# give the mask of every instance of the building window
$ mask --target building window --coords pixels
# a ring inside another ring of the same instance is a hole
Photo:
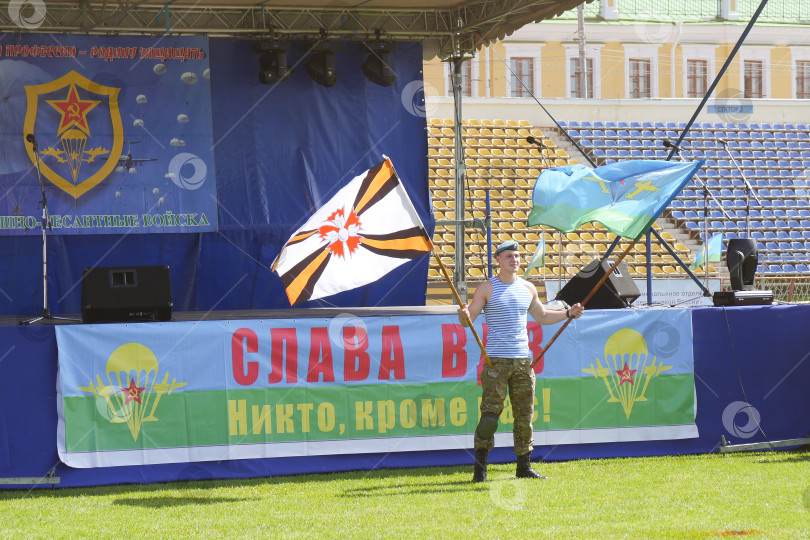
[[[461,73],[462,77],[461,86],[461,95],[465,97],[472,97],[472,87],[471,64],[472,60],[466,60],[461,65]],[[447,90],[447,94],[451,96],[453,95],[453,75],[454,65],[451,61],[448,65],[449,66],[449,70]]]
[[[705,95],[707,88],[708,64],[707,60],[687,60],[687,98],[700,98]]]
[[[796,99],[810,99],[810,61],[804,61],[797,61],[796,66],[797,71],[796,80]]]
[[[631,89],[630,98],[651,98],[651,88],[650,59],[629,59],[630,73],[630,85]]]
[[[580,98],[580,58],[576,57],[572,57],[570,60],[570,97],[575,98]],[[586,94],[587,98],[594,98],[593,85],[593,58],[586,58],[586,71],[585,76]]]
[[[510,59],[511,69],[511,97],[530,97],[534,91],[533,85],[534,75],[534,59],[530,57],[513,57]]]
[[[744,98],[763,98],[763,62],[756,60],[746,60],[744,63]]]

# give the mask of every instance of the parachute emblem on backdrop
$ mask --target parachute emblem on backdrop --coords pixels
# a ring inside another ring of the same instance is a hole
[[[123,147],[123,127],[118,102],[119,89],[98,84],[73,70],[63,76],[47,83],[25,87],[27,96],[27,107],[24,125],[24,134],[35,133],[40,146],[40,170],[43,177],[76,199],[96,186],[112,172],[120,160]],[[26,144],[26,149],[33,165],[37,161],[31,144]]]
[[[143,423],[159,421],[155,414],[160,400],[162,396],[186,385],[188,383],[178,383],[173,378],[169,383],[169,373],[165,371],[162,382],[157,383],[159,368],[157,359],[150,349],[139,343],[128,343],[117,348],[110,356],[107,362],[105,372],[107,383],[103,381],[101,375],[96,374],[96,384],[91,380],[89,386],[78,389],[96,395],[96,407],[101,415],[113,424],[126,423],[134,440],[137,440]]]
[[[614,333],[605,343],[604,356],[605,367],[596,357],[596,364],[581,370],[603,380],[610,396],[608,402],[620,403],[628,420],[635,403],[647,401],[646,392],[651,379],[664,371],[669,370],[673,366],[665,366],[661,360],[656,365],[656,357],[649,354],[647,343],[643,335],[633,329],[625,328]]]

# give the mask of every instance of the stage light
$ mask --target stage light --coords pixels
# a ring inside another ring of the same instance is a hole
[[[769,305],[773,303],[773,293],[769,290],[754,290],[754,283],[758,262],[758,252],[756,240],[748,238],[737,238],[729,240],[726,253],[726,261],[730,276],[732,291],[718,291],[713,294],[713,302],[715,306]]]
[[[391,67],[390,54],[396,47],[396,43],[391,42],[376,41],[372,43],[364,43],[364,47],[368,49],[369,53],[362,65],[362,70],[365,76],[372,82],[381,86],[387,87],[392,85],[396,77]]]
[[[323,86],[328,87],[334,86],[338,80],[335,70],[334,64],[335,52],[340,49],[340,43],[326,42],[320,42],[312,48],[306,63],[306,70],[310,78],[315,82]]]
[[[287,52],[290,48],[290,42],[269,41],[258,43],[254,48],[259,52],[263,52],[259,58],[259,81],[263,84],[270,84],[286,80],[290,78],[293,72],[287,62]]]
[[[729,271],[732,290],[737,291],[745,290],[746,291],[754,289],[754,282],[758,261],[758,253],[756,240],[749,238],[735,238],[729,240],[727,248],[726,257],[727,266]]]

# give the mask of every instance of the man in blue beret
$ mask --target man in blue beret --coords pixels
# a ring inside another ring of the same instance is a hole
[[[457,314],[463,326],[470,326],[479,314],[484,311],[488,332],[486,351],[492,362],[492,367],[485,366],[481,373],[482,399],[480,408],[481,418],[474,434],[475,460],[473,482],[486,481],[488,452],[494,447],[494,437],[508,392],[511,402],[514,419],[513,436],[515,453],[517,457],[516,477],[521,478],[544,478],[530,467],[530,455],[533,448],[533,429],[531,424],[534,411],[535,375],[532,366],[533,358],[528,344],[527,313],[541,324],[554,324],[569,318],[580,318],[585,308],[578,303],[566,310],[547,310],[540,301],[536,288],[518,275],[520,264],[519,247],[517,241],[509,240],[500,244],[493,255],[500,269],[497,274],[477,287],[469,305],[461,305]]]

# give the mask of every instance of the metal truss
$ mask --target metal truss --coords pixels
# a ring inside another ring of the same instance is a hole
[[[193,4],[170,2],[153,3],[148,0],[81,0],[77,2],[46,2],[44,19],[32,23],[12,17],[10,10],[0,8],[0,32],[24,32],[162,35],[166,34],[241,37],[274,37],[296,39],[316,39],[324,36],[344,40],[369,40],[379,33],[383,38],[404,41],[439,40],[441,55],[448,57],[468,52],[510,33],[526,23],[552,17],[579,4],[584,0],[471,0],[451,8],[407,8],[408,2],[402,1],[402,7],[382,8],[351,7],[328,5],[321,7],[285,7],[259,3],[252,5],[213,4],[203,0]]]

